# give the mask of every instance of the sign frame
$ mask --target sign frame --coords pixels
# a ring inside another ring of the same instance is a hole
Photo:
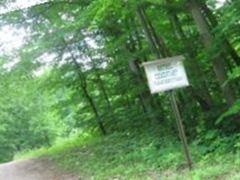
[[[179,56],[175,56],[149,62],[146,62],[141,65],[145,68],[144,69],[147,76],[148,84],[152,95],[153,94],[158,93],[180,88],[186,87],[190,85],[185,68],[183,62],[185,58],[181,55]],[[171,73],[171,69],[167,69],[167,67],[173,68]],[[164,65],[166,65],[166,70],[164,69]],[[157,79],[157,76],[161,78],[163,79]],[[164,75],[167,77],[162,77],[160,77]],[[166,81],[172,81],[171,83]],[[166,83],[164,85],[164,82],[168,82]],[[163,69],[158,69],[158,68],[162,68]],[[174,70],[176,71],[174,73],[173,70]],[[167,76],[167,72],[169,75]],[[159,83],[158,84],[158,85],[155,84]],[[174,75],[172,74],[175,73]],[[178,83],[177,81],[178,78]]]

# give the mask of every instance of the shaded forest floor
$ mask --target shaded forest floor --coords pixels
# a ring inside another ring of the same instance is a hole
[[[181,144],[173,137],[166,137],[159,140],[143,134],[138,136],[129,134],[123,134],[117,133],[103,138],[98,138],[86,136],[84,137],[75,137],[70,140],[63,141],[48,149],[43,148],[35,151],[27,152],[18,155],[16,158],[42,157],[48,158],[57,164],[59,167],[75,173],[81,174],[82,179],[98,179],[100,180],[109,179],[144,180],[151,179],[217,179],[235,180],[240,179],[240,151],[232,152],[228,150],[223,146],[219,146],[215,149],[211,149],[214,142],[208,145],[197,145],[196,143],[192,143],[190,147],[194,163],[194,169],[189,172],[182,154]]]

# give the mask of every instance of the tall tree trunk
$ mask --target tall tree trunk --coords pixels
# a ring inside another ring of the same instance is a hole
[[[108,110],[112,110],[112,106],[108,95],[107,92],[107,90],[106,89],[103,81],[100,74],[99,73],[95,74],[97,75],[97,80],[101,91],[103,95],[108,108],[110,109]]]
[[[96,77],[95,75],[97,82],[97,83],[99,86],[100,90],[102,93],[105,101],[109,110],[113,110],[112,109],[111,103],[109,97],[107,93],[107,90],[106,89],[100,73],[99,74],[99,69],[97,69],[95,64],[94,64],[93,60],[91,60],[93,65],[93,69],[95,73]]]
[[[149,26],[143,12],[141,7],[139,5],[137,8],[137,12],[139,16],[141,23],[147,38],[151,47],[151,50],[154,55],[155,53],[158,58],[162,58],[161,57],[159,50],[158,50],[156,42],[152,35],[151,31],[149,30]]]
[[[220,52],[213,57],[213,68],[223,92],[225,98],[229,107],[230,106],[235,102],[235,95],[234,88],[228,83],[226,83],[228,78],[227,75],[227,71],[225,68],[224,64],[225,64],[224,60],[221,56],[221,52]],[[200,9],[199,4],[194,1],[195,0],[190,0],[189,3],[189,8],[192,14],[194,20],[198,28],[198,30],[201,36],[202,41],[204,45],[207,50],[210,50],[213,45],[213,40],[214,40],[213,36],[212,36],[206,21],[203,16]]]
[[[153,121],[157,121],[158,118],[157,118],[155,113],[154,110],[155,107],[160,109],[163,114],[162,106],[160,105],[157,107],[153,100],[151,93],[147,89],[143,88],[139,88],[138,95],[140,102],[144,112],[148,114],[149,118]],[[135,53],[142,50],[142,43],[139,34],[138,30],[139,29],[135,28],[134,29],[130,35],[129,40],[130,44],[128,49],[130,52],[131,53]],[[137,85],[142,86],[144,81],[144,77],[143,76],[139,64],[140,66],[140,61],[137,59],[130,61],[129,64],[130,69],[132,72]],[[130,25],[135,24],[134,28],[135,27],[136,27],[136,22],[134,18],[131,18],[129,24]],[[143,58],[141,57],[137,57],[138,59]]]
[[[154,41],[157,47],[159,52],[160,52],[163,57],[167,57],[171,54],[169,50],[166,46],[163,39],[157,35],[156,31],[151,21],[147,15],[144,8],[142,6],[141,9],[143,15],[145,19],[147,24],[148,24],[149,30]]]
[[[126,91],[121,88],[120,89],[120,95],[122,96],[121,100],[122,98],[122,104],[123,104],[125,108],[130,109],[132,108],[132,105],[129,99],[128,94],[126,94]],[[125,82],[124,78],[123,80],[124,74],[121,70],[117,69],[116,72],[118,76],[120,82]]]
[[[142,107],[144,111],[148,114],[149,114],[149,118],[154,122],[159,121],[155,114],[154,109],[156,106],[149,91],[144,91],[144,93],[142,89],[140,89],[139,92],[139,96],[141,104]],[[129,63],[130,68],[134,75],[134,77],[136,81],[136,82],[140,87],[143,84],[144,80],[142,76],[138,61],[139,60],[134,60]],[[162,113],[163,111],[160,105],[159,107]]]
[[[190,67],[189,73],[190,71],[192,75],[193,76],[201,81],[198,83],[191,82],[193,83],[190,83],[194,85],[193,86],[192,88],[190,85],[189,90],[194,98],[195,97],[201,106],[203,110],[208,110],[212,107],[213,103],[212,98],[208,90],[206,80],[199,64],[198,61],[194,60],[196,59],[196,55],[194,51],[191,47],[192,47],[192,44],[189,43],[186,35],[182,28],[181,24],[178,17],[175,13],[171,12],[169,12],[170,20],[172,23],[178,39],[182,41],[185,47],[187,55],[189,60],[188,63]]]
[[[91,107],[93,112],[95,115],[98,126],[102,134],[104,135],[108,134],[106,132],[106,130],[101,119],[96,106],[93,99],[89,93],[87,88],[87,84],[86,79],[83,73],[82,74],[82,69],[80,64],[78,63],[76,59],[71,52],[72,51],[68,51],[71,53],[71,57],[73,62],[77,69],[77,71],[80,81],[80,85],[81,89],[83,92],[85,97],[89,103],[90,107]]]
[[[223,36],[223,47],[225,48],[224,51],[230,55],[235,63],[235,64],[239,66],[240,64],[240,58],[237,52],[236,51],[232,46],[229,41],[225,36],[224,34]],[[216,18],[212,12],[207,6],[206,3],[203,3],[202,2],[201,7],[204,12],[206,17],[210,23],[210,27],[212,28],[216,28],[218,26],[218,22]]]
[[[94,71],[96,76],[95,76],[97,80],[97,84],[99,85],[100,90],[102,93],[105,101],[109,110],[111,110],[112,113],[112,108],[111,103],[109,99],[109,97],[107,93],[107,91],[104,85],[104,83],[101,77],[101,73],[100,75],[99,70],[93,58],[93,54],[92,54],[90,49],[88,45],[88,44],[85,45],[87,46],[86,51],[87,53],[91,62],[92,68]]]

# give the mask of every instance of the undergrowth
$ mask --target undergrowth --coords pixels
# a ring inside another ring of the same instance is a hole
[[[240,157],[239,144],[236,143],[231,151],[228,146],[230,139],[218,138],[210,140],[208,145],[200,144],[201,140],[191,143],[190,147],[194,165],[193,170],[189,171],[186,165],[180,143],[177,138],[170,136],[157,139],[146,134],[136,134],[116,133],[102,138],[95,138],[98,136],[93,136],[83,135],[72,138],[72,139],[59,142],[53,147],[18,154],[16,158],[42,157],[51,159],[61,168],[65,169],[78,174],[84,179],[102,180],[107,179],[145,180],[150,179],[221,179],[234,180],[240,179]]]

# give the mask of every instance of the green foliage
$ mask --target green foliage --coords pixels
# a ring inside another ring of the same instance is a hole
[[[229,110],[224,113],[217,119],[216,124],[218,124],[222,122],[225,118],[230,117],[234,115],[238,115],[238,114],[240,111],[240,100],[239,100],[230,108],[229,109]],[[235,117],[238,118],[240,117]]]
[[[238,169],[240,161],[239,160],[240,150],[238,146],[236,150],[237,154],[227,146],[228,141],[220,138],[216,141],[222,141],[219,145],[214,147],[214,151],[205,152],[201,151],[203,147],[215,142],[212,135],[207,135],[205,145],[193,143],[190,147],[193,157],[194,165],[194,169],[191,171],[186,170],[185,160],[182,154],[180,142],[173,137],[169,136],[161,139],[156,137],[150,136],[148,132],[142,133],[138,132],[137,134],[130,134],[116,133],[107,137],[101,138],[85,134],[79,137],[75,137],[70,140],[64,142],[60,142],[49,149],[44,149],[35,151],[18,156],[18,158],[25,157],[36,157],[50,158],[61,168],[67,169],[75,173],[79,174],[82,178],[105,179],[119,178],[122,179],[156,179],[160,178],[167,179],[199,179],[225,177],[231,177],[236,179],[240,176]],[[239,142],[239,136],[231,141]],[[226,155],[223,150],[227,151]]]
[[[8,161],[17,153],[29,151],[40,148],[33,156],[46,155],[59,163],[65,168],[79,172],[84,172],[85,176],[102,179],[122,177],[126,179],[147,179],[152,177],[158,180],[158,174],[177,179],[203,179],[228,175],[239,176],[236,166],[240,163],[235,157],[239,155],[239,130],[237,126],[240,108],[239,95],[239,67],[240,63],[239,22],[239,1],[230,1],[220,8],[215,9],[216,1],[190,1],[168,0],[164,1],[146,0],[121,1],[117,0],[83,0],[79,1],[51,1],[23,10],[15,11],[0,16],[0,26],[8,25],[13,28],[24,28],[27,33],[23,46],[9,55],[4,52],[0,54],[0,110],[0,161]],[[180,90],[176,90],[178,104],[197,168],[190,173],[186,173],[183,155],[180,150],[181,146],[176,137],[177,129],[167,93],[151,95],[147,86],[146,78],[140,63],[144,62],[181,54],[186,57],[185,64],[191,86]],[[67,140],[49,148],[53,144],[59,139],[77,136],[84,136]],[[229,160],[223,156],[229,152],[233,153],[228,156]],[[225,165],[219,164],[222,157]],[[196,2],[195,6],[191,6],[190,2]],[[108,135],[101,138],[100,133]],[[197,17],[193,15],[199,10]]]
[[[240,68],[238,67],[234,69],[232,73],[229,74],[229,79],[232,80],[236,80],[240,78]]]
[[[22,151],[26,149],[30,149],[39,147],[44,146],[50,146],[59,132],[59,124],[53,112],[49,111],[48,110],[51,104],[48,100],[50,96],[46,93],[41,94],[38,90],[38,83],[42,80],[38,79],[33,79],[29,73],[22,71],[22,65],[19,65],[17,69],[12,69],[11,73],[6,72],[1,75],[1,84],[0,88],[1,94],[4,94],[0,98],[0,106],[3,111],[0,114],[0,121],[1,125],[0,132],[0,142],[1,146],[0,151],[0,161],[6,161],[11,160],[15,153]]]

